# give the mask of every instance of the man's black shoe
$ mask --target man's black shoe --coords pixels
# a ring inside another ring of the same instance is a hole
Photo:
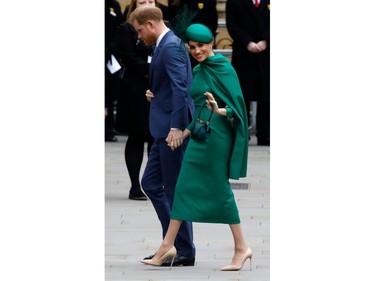
[[[188,257],[177,255],[174,260],[173,264],[173,268],[175,266],[194,266],[195,264],[195,257]],[[160,266],[167,266],[169,267],[171,263],[172,259],[173,258],[169,258]]]
[[[130,190],[129,195],[129,199],[134,200],[147,200],[147,196],[145,195],[141,189],[139,189],[135,191]]]
[[[154,253],[153,255],[151,255],[147,257],[144,258],[144,260],[148,260],[153,258],[155,255]]]

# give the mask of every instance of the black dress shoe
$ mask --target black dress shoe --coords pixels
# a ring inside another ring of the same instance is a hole
[[[129,195],[129,199],[134,200],[147,200],[147,196],[145,195],[141,189],[138,189],[134,191],[132,190],[130,190]]]
[[[173,264],[173,268],[175,266],[194,266],[195,264],[195,257],[188,257],[177,255],[174,260]],[[172,258],[168,258],[161,266],[170,266],[172,261]]]
[[[153,255],[151,255],[147,257],[144,258],[144,260],[152,259],[155,255],[154,253]]]

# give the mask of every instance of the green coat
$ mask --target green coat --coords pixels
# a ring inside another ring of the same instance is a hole
[[[221,223],[235,224],[240,222],[239,216],[233,193],[230,187],[229,178],[236,179],[246,176],[248,151],[248,129],[246,109],[237,75],[227,58],[218,54],[207,59],[194,68],[194,77],[190,92],[196,107],[194,119],[188,127],[190,131],[199,112],[199,107],[207,98],[203,95],[206,91],[213,94],[220,107],[226,107],[227,117],[213,114],[210,124],[211,130],[211,135],[205,143],[190,138],[183,161],[175,192],[171,218],[186,221]],[[211,112],[205,107],[201,114],[201,119],[206,120]]]

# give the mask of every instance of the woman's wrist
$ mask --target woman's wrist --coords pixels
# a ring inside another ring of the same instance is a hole
[[[218,108],[216,112],[215,110],[215,113],[222,116],[226,116],[227,114],[227,112],[225,108]]]
[[[190,130],[186,128],[183,132],[182,139],[183,137],[183,140],[189,136],[190,136],[191,132]]]

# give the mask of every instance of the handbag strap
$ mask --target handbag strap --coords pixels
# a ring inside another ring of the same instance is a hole
[[[201,123],[201,121],[204,122],[204,121],[200,119],[201,112],[204,106],[205,108],[206,104],[206,101],[204,101],[204,102],[200,107],[199,113],[197,118],[199,122],[200,121]],[[207,121],[206,120],[206,124],[210,124],[209,123],[213,114],[213,110],[210,110],[210,115]]]

